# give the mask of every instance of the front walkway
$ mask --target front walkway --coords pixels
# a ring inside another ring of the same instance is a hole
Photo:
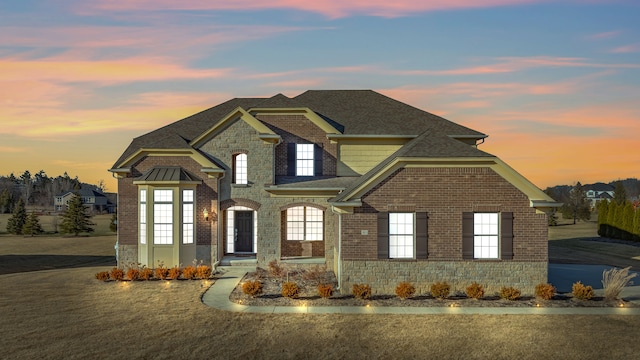
[[[233,266],[219,268],[224,273],[205,293],[202,298],[202,302],[208,306],[227,311],[257,313],[305,313],[326,314],[330,313],[369,314],[484,314],[493,315],[516,314],[564,314],[587,315],[640,315],[640,308],[552,308],[538,307],[534,308],[482,307],[388,307],[322,306],[250,306],[237,304],[230,301],[229,296],[243,277],[248,272],[255,271],[255,267]]]

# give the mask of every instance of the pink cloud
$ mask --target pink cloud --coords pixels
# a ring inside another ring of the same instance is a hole
[[[616,37],[621,34],[621,31],[607,31],[609,32],[604,32],[591,35],[587,37],[592,40],[599,40],[608,39]]]
[[[640,43],[634,43],[636,44],[632,44],[615,48],[610,51],[612,53],[636,53],[640,52]]]

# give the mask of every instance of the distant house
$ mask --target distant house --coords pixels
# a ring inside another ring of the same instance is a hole
[[[607,184],[599,182],[594,184],[584,185],[583,188],[587,198],[591,203],[591,207],[596,208],[599,202],[605,199],[609,200],[613,199],[614,193],[614,186]]]
[[[168,266],[191,263],[194,259],[213,265],[235,256],[252,259],[258,266],[266,267],[270,262],[325,265],[336,273],[341,289],[349,289],[355,283],[369,283],[376,292],[391,293],[399,281],[410,281],[423,290],[436,281],[447,281],[459,290],[476,280],[489,292],[498,291],[502,285],[514,286],[531,295],[536,285],[547,281],[547,219],[545,210],[560,205],[500,159],[477,148],[488,136],[370,90],[309,91],[292,98],[279,94],[270,98],[236,98],[134,139],[109,171],[118,176],[118,251],[121,264],[138,263],[152,267],[161,262]]]
[[[81,198],[82,202],[86,208],[95,213],[104,213],[102,212],[112,213],[115,211],[116,207],[115,203],[108,198],[113,195],[106,194],[94,189],[83,188],[83,189],[75,191],[69,191],[65,193],[54,196],[54,211],[59,212],[66,211],[69,201],[76,192]]]

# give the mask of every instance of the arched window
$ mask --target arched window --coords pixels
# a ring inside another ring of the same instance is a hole
[[[233,163],[233,180],[235,184],[248,184],[247,165],[247,154],[243,153],[239,153],[234,156]]]

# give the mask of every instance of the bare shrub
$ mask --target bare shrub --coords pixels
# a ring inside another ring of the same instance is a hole
[[[504,285],[501,289],[499,294],[500,298],[512,301],[520,298],[521,294],[520,290],[517,289],[513,287],[504,287]]]
[[[196,272],[196,268],[193,266],[186,266],[182,271],[182,277],[185,279],[190,280],[194,279]]]
[[[372,293],[370,285],[366,284],[354,284],[352,288],[352,293],[355,298],[364,299],[369,299]]]
[[[269,274],[274,277],[282,278],[285,274],[286,271],[284,267],[279,264],[278,264],[277,260],[272,260],[268,265],[269,270]]]
[[[207,279],[211,276],[212,270],[213,269],[209,266],[205,265],[198,265],[196,269],[196,277],[202,279]]]
[[[135,281],[139,279],[139,270],[136,268],[129,268],[127,272],[127,276],[131,281]]]
[[[430,288],[430,293],[431,291],[432,296],[438,299],[444,299],[448,297],[450,292],[450,287],[448,283],[446,282],[437,282],[433,284],[432,284]]]
[[[613,268],[609,270],[604,270],[602,282],[604,291],[605,300],[613,300],[618,299],[620,294],[624,287],[631,283],[632,285],[631,279],[637,276],[637,273],[629,274],[631,266],[623,269]]]
[[[477,300],[483,297],[484,295],[484,291],[483,286],[474,281],[473,283],[466,287],[465,292],[467,296],[468,297]]]
[[[553,285],[544,283],[541,283],[535,286],[535,293],[536,297],[546,300],[548,300],[552,299],[555,294],[556,290],[556,289]]]
[[[586,286],[584,285],[579,281],[572,285],[572,293],[574,297],[575,298],[583,300],[589,300],[594,297],[594,292],[592,286]]]
[[[144,267],[140,270],[139,277],[142,280],[148,280],[152,278],[153,276],[153,270],[147,267]]]
[[[319,296],[323,298],[328,298],[332,296],[333,294],[333,288],[331,284],[319,284],[317,287]]]
[[[326,271],[326,266],[324,266],[320,267],[319,265],[315,265],[315,267],[313,267],[304,271],[302,275],[303,279],[308,281],[312,283],[313,284],[319,284],[325,279],[327,270]]]
[[[177,266],[175,266],[170,269],[169,269],[167,277],[169,279],[173,279],[175,280],[179,278],[182,272],[180,268]]]
[[[110,277],[110,273],[107,271],[103,271],[95,274],[96,279],[100,280],[101,281],[108,281]]]
[[[117,281],[122,281],[124,278],[124,272],[122,269],[115,267],[111,270],[110,277],[113,279]]]
[[[411,283],[407,282],[400,282],[396,288],[395,287],[395,292],[398,297],[404,300],[405,299],[409,298],[414,295],[415,291],[415,288]]]
[[[243,293],[253,298],[258,295],[262,294],[263,290],[263,286],[261,282],[258,280],[254,280],[256,281],[247,281],[242,284],[242,289]]]
[[[298,286],[295,282],[287,281],[282,284],[282,290],[281,292],[282,296],[290,298],[297,298],[299,295],[300,290]]]

